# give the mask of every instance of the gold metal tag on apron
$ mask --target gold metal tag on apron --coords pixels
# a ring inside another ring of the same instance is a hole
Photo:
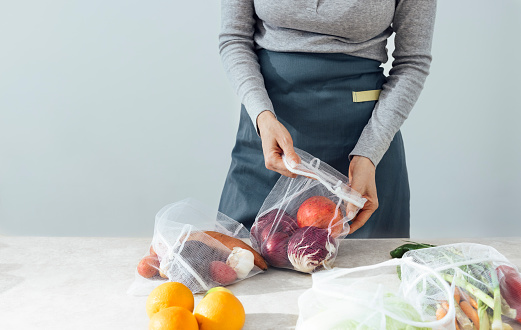
[[[353,102],[357,103],[358,102],[376,101],[380,98],[379,97],[381,90],[380,89],[376,90],[371,90],[355,92],[355,91],[352,92]]]

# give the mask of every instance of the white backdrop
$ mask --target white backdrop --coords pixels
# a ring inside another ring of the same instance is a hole
[[[164,205],[188,197],[194,197],[216,209],[227,171],[238,122],[240,104],[224,74],[218,53],[220,2],[162,1],[47,1],[23,0],[0,2],[0,235],[86,236],[152,236],[155,213]],[[412,238],[443,237],[518,236],[521,231],[521,172],[521,109],[519,81],[521,2],[517,0],[486,1],[480,0],[439,0],[431,72],[421,97],[403,128],[411,186]]]

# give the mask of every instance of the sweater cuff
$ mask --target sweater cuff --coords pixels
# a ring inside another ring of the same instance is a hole
[[[374,166],[376,167],[383,157],[384,153],[385,155],[385,150],[382,152],[381,150],[377,150],[367,145],[363,145],[363,143],[359,143],[362,141],[359,141],[348,157],[350,162],[354,156],[362,156],[367,158],[370,159]]]
[[[250,117],[258,135],[260,136],[259,131],[257,124],[257,119],[260,114],[265,111],[271,111],[275,117],[277,117],[274,110],[272,103],[267,94],[265,95],[257,95],[256,94],[257,98],[253,97],[249,97],[245,99],[243,104],[246,110]]]

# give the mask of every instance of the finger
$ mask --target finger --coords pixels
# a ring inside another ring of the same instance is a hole
[[[297,175],[288,170],[284,163],[280,154],[276,152],[273,152],[268,155],[268,157],[267,168],[279,173],[283,175],[288,177],[295,178]]]
[[[374,211],[373,210],[365,209],[367,210],[362,209],[355,218],[350,225],[350,230],[349,234],[353,233],[362,227],[368,220]]]
[[[293,167],[294,167],[301,162],[300,158],[296,153],[293,146],[293,142],[290,136],[284,136],[276,140],[278,143],[283,152],[283,153],[286,157],[289,165]]]
[[[346,215],[348,219],[349,220],[350,220],[354,219],[356,215],[359,210],[359,207],[351,203],[347,202],[346,209]]]
[[[297,166],[300,162],[300,158],[294,150],[293,142],[289,133],[277,138],[277,143],[282,152],[281,154],[277,154],[276,160],[277,172],[294,179],[297,175],[288,170],[282,159],[282,155],[284,154],[289,165],[293,168]]]

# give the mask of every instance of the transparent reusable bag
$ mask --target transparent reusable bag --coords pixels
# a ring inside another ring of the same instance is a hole
[[[455,329],[454,319],[455,311],[454,302],[450,299],[453,295],[451,286],[438,274],[428,267],[414,263],[411,258],[390,260],[376,265],[348,269],[344,268],[336,268],[312,274],[313,283],[312,288],[304,292],[298,299],[299,315],[296,330],[303,330],[319,329],[323,330],[356,329],[364,330],[397,329]],[[436,320],[436,304],[438,300],[448,301],[449,305],[446,315],[442,319]],[[408,267],[409,271],[417,276],[412,282],[400,281],[399,272],[404,267]]]
[[[249,232],[242,224],[219,212],[213,212],[200,202],[194,199],[186,199],[175,203],[167,205],[158,212],[155,219],[154,233],[150,247],[135,271],[135,279],[126,293],[133,295],[147,295],[157,286],[167,281],[180,282],[184,284],[194,293],[208,291],[211,287],[228,285],[252,276],[262,271],[258,266],[254,265],[254,257],[252,252],[239,248],[230,249],[214,237],[211,233],[219,233],[248,242]],[[139,268],[144,267],[149,273]]]
[[[296,329],[358,329],[362,330],[377,329],[456,329],[456,323],[461,330],[484,329],[512,329],[508,323],[521,322],[521,278],[517,268],[495,249],[489,246],[470,243],[459,243],[411,251],[405,253],[402,259],[393,259],[379,264],[348,269],[344,268],[337,268],[313,274],[313,286],[299,297],[299,317]]]
[[[517,267],[504,256],[491,246],[472,243],[459,243],[411,251],[405,253],[404,257],[412,259],[415,264],[420,264],[431,268],[450,284],[458,290],[459,300],[455,305],[456,309],[456,320],[462,330],[475,328],[492,329],[512,329],[509,325],[503,323],[502,317],[521,323],[521,275]],[[406,282],[414,281],[416,274],[402,267],[402,280]],[[476,312],[478,317],[474,319],[467,314],[475,316]],[[468,309],[472,313],[467,313]]]
[[[345,237],[349,231],[348,221],[352,220],[367,200],[349,186],[348,178],[321,160],[299,149],[294,149],[302,161],[298,164],[289,164],[287,160],[283,155],[284,162],[288,170],[298,175],[296,178],[281,176],[265,200],[259,212],[251,229],[250,238],[253,246],[266,260],[272,266],[282,268],[294,269],[301,272],[310,273],[322,269],[330,269],[338,252],[339,240]]]

